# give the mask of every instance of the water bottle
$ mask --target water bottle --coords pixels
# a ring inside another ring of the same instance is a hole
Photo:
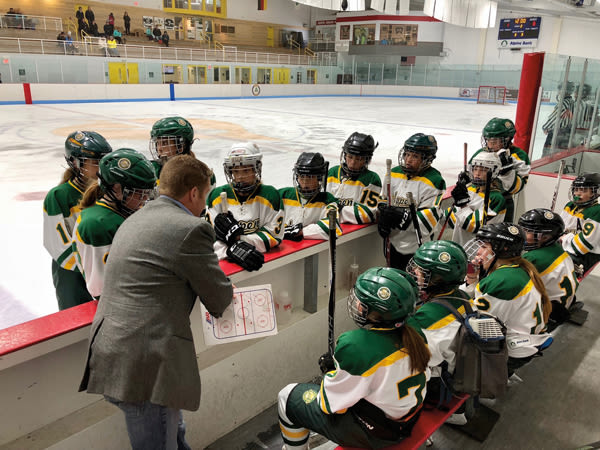
[[[292,301],[289,295],[288,291],[281,291],[276,302],[276,310],[277,320],[278,324],[283,324],[287,323],[291,320],[292,314]]]
[[[353,288],[359,274],[359,266],[356,261],[356,257],[354,257],[354,261],[353,262],[349,267],[348,273],[347,276],[347,281],[348,285],[347,286],[349,291]]]

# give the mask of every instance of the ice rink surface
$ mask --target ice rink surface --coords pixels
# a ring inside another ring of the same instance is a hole
[[[0,223],[3,254],[0,273],[0,329],[58,311],[51,276],[51,258],[42,245],[42,203],[47,191],[59,183],[66,165],[64,158],[64,140],[70,132],[78,130],[96,131],[106,137],[114,149],[128,147],[141,151],[149,157],[148,142],[151,125],[162,117],[177,115],[187,118],[194,126],[196,139],[193,148],[195,155],[214,169],[218,185],[225,183],[222,167],[223,159],[233,142],[251,140],[259,145],[263,153],[263,182],[279,188],[292,185],[292,167],[301,151],[321,152],[332,166],[338,164],[342,143],[354,131],[372,134],[379,144],[370,167],[383,178],[386,158],[391,158],[395,167],[399,148],[409,136],[418,132],[435,135],[439,148],[433,166],[441,171],[448,185],[454,184],[463,163],[463,143],[467,141],[470,156],[480,147],[481,129],[491,117],[505,117],[514,120],[516,105],[484,105],[465,101],[404,98],[348,97],[310,97],[306,98],[263,98],[195,101],[106,103],[0,106],[0,173],[1,178],[0,203],[3,214]]]

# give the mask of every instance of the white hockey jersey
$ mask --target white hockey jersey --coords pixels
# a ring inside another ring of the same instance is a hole
[[[367,171],[355,179],[348,178],[343,176],[342,168],[338,165],[331,168],[328,172],[327,185],[326,190],[331,193],[337,198],[340,209],[340,223],[360,224],[371,223],[375,221],[377,205],[380,200],[379,197],[382,187],[380,178],[375,172]]]
[[[441,215],[440,204],[447,185],[437,169],[430,167],[421,174],[409,177],[399,165],[391,170],[391,205],[408,207],[407,193],[411,191],[416,204],[418,221],[424,243],[431,240],[431,236],[439,221]],[[411,223],[406,230],[392,229],[390,236],[390,242],[399,254],[413,254],[418,247],[415,227]]]
[[[551,336],[545,332],[546,324],[543,319],[542,298],[526,271],[517,265],[503,265],[481,280],[475,288],[474,303],[479,310],[491,313],[503,322],[507,328],[507,341],[508,353],[510,357],[521,358],[527,357],[537,353],[538,347]]]
[[[221,191],[227,193],[228,209],[244,230],[244,234],[239,238],[251,244],[259,251],[263,253],[279,245],[283,238],[284,230],[283,224],[284,216],[283,212],[280,208],[280,197],[278,192],[274,187],[261,184],[244,202],[240,202],[229,184],[211,190],[207,201],[208,207],[206,217],[212,226],[215,216],[224,211],[220,196]],[[223,242],[217,240],[213,246],[220,261],[226,258],[227,245]]]
[[[562,238],[562,245],[564,250],[570,254],[576,256],[581,256],[590,253],[600,254],[600,204],[594,204],[590,206],[582,208],[578,208],[573,202],[568,202],[564,209],[560,215],[564,222],[567,233]]]
[[[513,195],[523,190],[528,180],[529,174],[531,170],[530,160],[526,152],[519,148],[513,145],[508,149],[513,160],[513,168],[503,175],[499,175],[498,178],[501,181],[504,191],[512,195]],[[469,161],[470,164],[474,157],[482,151],[487,151],[487,148],[481,148],[473,155]]]
[[[336,198],[331,194],[327,192],[319,192],[314,198],[309,201],[303,198],[297,194],[297,190],[293,187],[279,189],[279,193],[281,198],[281,208],[284,212],[284,227],[295,225],[300,223],[304,224],[302,230],[304,239],[322,239],[324,240],[329,238],[329,220],[327,216],[329,209],[338,209]],[[342,230],[338,223],[336,223],[336,234],[338,237],[342,235]]]

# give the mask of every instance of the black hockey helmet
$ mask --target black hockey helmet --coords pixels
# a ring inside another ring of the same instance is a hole
[[[341,165],[344,172],[351,177],[357,177],[368,169],[368,165],[372,158],[374,151],[378,145],[372,136],[357,132],[354,132],[348,137],[343,146],[341,156]],[[346,161],[346,154],[364,158],[364,163],[359,170],[349,168]]]
[[[525,251],[548,246],[556,242],[563,233],[565,229],[565,224],[561,217],[557,214],[548,209],[542,208],[536,208],[526,212],[519,218],[518,223],[524,230],[527,235],[527,241],[524,246]]]
[[[569,193],[569,199],[577,205],[580,206],[587,206],[593,204],[600,195],[599,189],[600,187],[600,173],[585,173],[585,174],[578,176],[572,183]],[[580,197],[574,194],[575,189],[591,189],[592,195],[590,199],[584,200],[580,200]]]
[[[503,222],[505,223],[490,224],[484,225],[477,233],[475,237],[481,241],[490,243],[497,258],[510,258],[520,256],[523,250],[526,239],[525,231],[519,225]]]
[[[325,190],[326,183],[329,164],[324,158],[321,153],[303,152],[298,158],[294,166],[293,175],[294,186],[302,197],[309,199],[319,192]],[[299,177],[314,177],[318,182],[310,186],[302,186],[298,180]]]

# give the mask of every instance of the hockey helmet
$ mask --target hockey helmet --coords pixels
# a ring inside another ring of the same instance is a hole
[[[575,84],[571,81],[567,81],[565,89],[565,96],[571,96],[575,90]],[[560,96],[561,91],[562,91],[563,84],[562,82],[557,85],[558,91],[557,98],[561,97]]]
[[[344,143],[340,159],[341,159],[341,166],[345,174],[353,178],[358,177],[361,173],[366,172],[374,152],[378,145],[374,140],[372,136],[357,132],[353,132]],[[350,168],[347,162],[347,155],[351,155],[357,158],[361,158],[363,163],[359,168]]]
[[[507,148],[511,144],[512,140],[516,133],[515,125],[510,119],[504,118],[494,118],[489,120],[483,129],[482,134],[482,147],[489,149],[488,140],[491,139],[497,138],[501,139],[502,144],[502,148]]]
[[[369,328],[373,326],[400,327],[408,316],[414,311],[418,296],[418,287],[413,278],[405,272],[397,269],[385,267],[373,267],[359,275],[349,296],[347,304],[349,315],[359,327]]]
[[[430,167],[434,159],[435,159],[438,147],[437,142],[434,136],[421,133],[417,133],[408,138],[405,142],[398,156],[398,163],[406,174],[415,174],[420,173]],[[407,166],[406,161],[407,153],[415,153],[421,155],[421,163],[417,170]]]
[[[519,218],[518,223],[523,229],[527,236],[524,250],[527,251],[551,245],[556,242],[563,233],[565,229],[565,224],[561,217],[557,214],[548,209],[542,208],[536,208],[526,212]]]
[[[440,240],[425,242],[416,252],[409,262],[407,268],[407,272],[416,280],[422,298],[426,298],[430,294],[447,291],[463,283],[466,275],[467,267],[467,256],[463,248],[458,244],[452,241]]]
[[[496,153],[481,151],[474,156],[468,168],[471,176],[472,184],[476,186],[483,186],[486,184],[486,180],[475,176],[474,167],[483,167],[487,169],[487,176],[491,177],[492,181],[498,177],[502,165],[499,158]]]
[[[76,176],[80,176],[84,161],[85,159],[99,161],[105,155],[111,152],[112,148],[108,143],[105,138],[98,133],[91,131],[76,131],[69,134],[65,141],[65,159],[70,168],[75,172]],[[91,175],[95,177],[96,173],[87,175]]]
[[[256,187],[260,184],[261,179],[262,161],[262,154],[259,148],[255,143],[249,142],[233,144],[230,151],[224,161],[224,171],[227,181],[233,188],[237,192],[243,194],[249,194],[254,191]],[[236,170],[253,167],[254,175],[253,180],[241,179],[233,175]]]
[[[490,224],[485,225],[476,233],[476,237],[479,241],[490,243],[494,254],[499,258],[510,258],[520,256],[523,250],[525,242],[525,232],[521,227],[515,224],[503,222],[504,223]]]
[[[190,152],[192,143],[194,139],[194,131],[192,126],[189,121],[181,117],[174,116],[161,119],[154,123],[151,130],[150,151],[154,159],[159,160],[165,160],[172,156],[179,154],[186,154]]]
[[[321,153],[316,153],[304,152],[299,157],[293,168],[293,178],[294,186],[301,197],[306,199],[310,199],[319,192],[325,191],[328,168],[328,162],[325,161]],[[302,181],[298,180],[302,177]]]
[[[600,195],[599,189],[600,185],[600,173],[586,173],[579,176],[572,182],[569,194],[569,199],[578,206],[587,206],[596,203],[596,200]],[[576,189],[578,191],[584,190],[584,192],[589,193],[584,200],[582,199],[581,194],[577,195],[575,193]]]

